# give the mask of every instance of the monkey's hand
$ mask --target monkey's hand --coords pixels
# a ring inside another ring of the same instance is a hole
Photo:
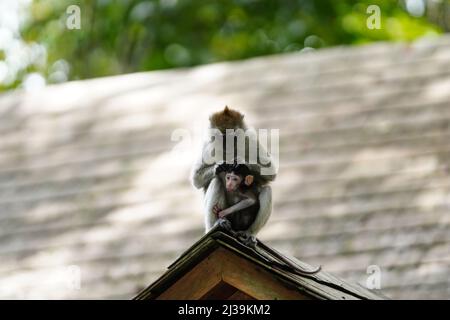
[[[213,214],[218,217],[219,217],[219,212],[223,211],[222,210],[217,203],[216,203],[212,209]]]
[[[215,175],[219,175],[221,172],[225,172],[227,169],[227,165],[224,161],[223,163],[217,164],[216,163],[215,170]]]
[[[226,210],[220,210],[222,211],[218,212],[217,216],[219,217],[217,218],[223,218],[228,215],[231,214]]]

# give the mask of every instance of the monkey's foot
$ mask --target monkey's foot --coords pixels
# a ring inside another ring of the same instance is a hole
[[[236,233],[236,237],[244,244],[249,247],[254,248],[256,247],[257,243],[257,241],[255,237],[248,233],[244,231],[240,231]]]
[[[254,248],[256,248],[257,244],[257,241],[255,237],[253,236],[251,236],[243,243],[249,247]]]
[[[222,228],[228,231],[232,231],[231,222],[228,220],[224,218],[220,218],[216,221],[215,225],[219,225]]]

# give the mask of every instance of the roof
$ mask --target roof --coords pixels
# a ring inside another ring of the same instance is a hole
[[[273,187],[273,213],[268,224],[257,237],[289,256],[298,257],[346,280],[365,284],[369,265],[378,265],[382,272],[381,289],[390,298],[450,298],[450,195],[449,191],[450,131],[450,36],[408,44],[383,43],[358,47],[338,47],[315,52],[285,54],[186,69],[139,73],[55,85],[35,92],[16,92],[0,95],[0,298],[131,298],[144,286],[158,279],[171,262],[203,235],[202,193],[191,186],[188,179],[195,147],[184,148],[171,140],[173,133],[197,132],[204,126],[210,112],[220,109],[226,104],[245,113],[250,126],[280,129],[280,170]],[[81,270],[81,290],[68,288],[66,278],[70,265]]]
[[[136,300],[158,299],[161,294],[178,281],[197,265],[202,261],[211,256],[211,253],[220,248],[226,248],[228,252],[242,257],[254,264],[254,268],[258,269],[262,268],[269,272],[273,277],[284,283],[289,288],[293,287],[307,297],[311,299],[342,300],[365,299],[385,299],[381,294],[367,289],[357,284],[351,284],[326,272],[322,271],[312,275],[300,275],[290,272],[283,268],[278,267],[278,265],[288,267],[284,261],[278,258],[272,256],[271,249],[267,250],[265,245],[258,246],[257,251],[244,245],[226,231],[216,227],[209,232],[187,250],[174,262],[169,266],[167,271],[153,283],[139,293],[135,298]],[[315,270],[313,267],[292,257],[281,255],[285,260],[292,261],[301,270]],[[233,267],[237,270],[243,269],[241,264],[234,264]],[[203,278],[208,277],[209,273],[202,275]],[[264,282],[260,285],[264,286]]]

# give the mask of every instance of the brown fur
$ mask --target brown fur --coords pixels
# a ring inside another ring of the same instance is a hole
[[[210,124],[212,128],[217,128],[224,134],[226,129],[236,129],[240,128],[245,129],[244,119],[244,115],[238,111],[230,109],[226,106],[223,111],[216,112],[210,116]]]

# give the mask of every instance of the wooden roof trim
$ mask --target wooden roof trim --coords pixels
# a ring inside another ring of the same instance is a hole
[[[302,291],[307,295],[314,297],[317,299],[340,299],[338,300],[347,299],[364,299],[364,297],[361,297],[344,293],[329,286],[328,285],[327,290],[323,290],[323,285],[319,285],[313,281],[306,281],[300,277],[296,275],[280,270],[265,263],[250,255],[248,255],[240,251],[226,243],[218,240],[219,243],[235,252],[240,255],[245,256],[246,258],[278,275],[287,285],[295,285],[298,291]],[[310,276],[304,276],[307,277],[315,277],[312,275]]]
[[[256,263],[261,265],[282,277],[297,284],[300,290],[303,290],[320,299],[382,299],[384,298],[364,288],[351,286],[343,280],[333,276],[330,274],[322,271],[314,275],[306,275],[300,276],[277,268],[271,265],[254,254],[253,250],[245,246],[234,238],[223,232],[217,231],[210,235],[224,246],[226,246],[238,254],[243,255],[252,260]],[[312,269],[311,266],[294,258],[286,256],[280,253],[280,254],[293,262],[303,269]]]
[[[156,294],[152,297],[158,300],[183,300],[190,299],[195,300],[211,298],[226,298],[239,291],[244,295],[251,298],[261,300],[297,300],[312,299],[299,291],[296,286],[292,284],[288,286],[272,273],[264,268],[256,266],[253,262],[233,252],[226,248],[219,246],[208,255],[200,262],[174,282],[166,289],[159,294]],[[228,289],[228,293],[221,292],[217,293],[217,287]]]
[[[214,228],[195,243],[170,265],[167,271],[151,285],[139,293],[134,299],[153,299],[167,289],[187,272],[192,269],[210,253],[219,247],[224,247],[230,250],[239,256],[249,260],[274,274],[288,286],[295,286],[299,292],[303,292],[305,295],[321,299],[383,299],[386,298],[362,287],[350,284],[332,275],[322,271],[314,275],[306,275],[302,276],[285,271],[270,265],[270,262],[265,261],[252,250],[218,228]],[[288,258],[303,269],[310,269],[310,266],[292,257]]]

